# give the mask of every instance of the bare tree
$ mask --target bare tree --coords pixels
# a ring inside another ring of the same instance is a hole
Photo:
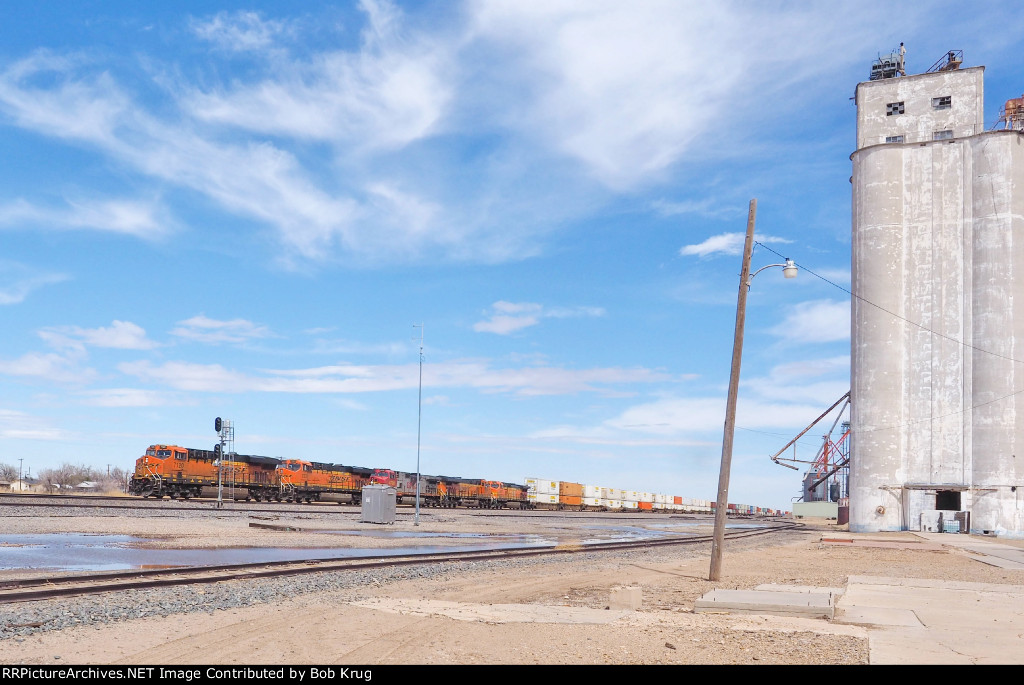
[[[84,481],[91,480],[93,476],[92,470],[89,466],[63,463],[59,467],[41,470],[39,477],[44,484],[48,492],[52,494],[56,490],[69,491]]]
[[[18,467],[4,463],[0,463],[0,480],[10,482],[17,480],[19,476]]]

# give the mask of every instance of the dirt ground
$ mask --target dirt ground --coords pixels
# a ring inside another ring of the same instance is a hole
[[[135,620],[31,635],[20,641],[0,640],[0,664],[256,664],[279,665],[470,664],[865,664],[869,661],[867,628],[815,619],[692,612],[696,599],[714,588],[749,589],[766,582],[843,588],[849,575],[956,579],[995,583],[1020,583],[1020,575],[976,562],[957,552],[846,547],[822,543],[822,536],[838,531],[832,522],[806,520],[803,532],[771,541],[756,539],[726,544],[721,582],[707,581],[711,548],[661,548],[657,551],[496,564],[433,578],[374,583],[353,590],[297,596],[284,603]],[[171,519],[83,518],[14,520],[12,532],[124,532],[160,536],[159,545],[198,546],[319,543],[323,536],[311,531],[323,522],[280,516],[274,523],[307,528],[286,533],[250,528],[243,518],[210,518],[200,523]],[[420,530],[496,532],[546,531],[568,545],[582,536],[576,521],[454,514],[425,517]],[[611,594],[623,586],[639,588],[642,600],[640,610],[614,608]],[[367,545],[366,539],[344,541],[334,534],[335,544]],[[891,534],[891,539],[913,539],[913,533]],[[412,522],[405,516],[395,527],[408,529]]]

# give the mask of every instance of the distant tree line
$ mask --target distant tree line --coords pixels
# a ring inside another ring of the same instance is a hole
[[[50,494],[56,491],[72,490],[85,482],[91,482],[96,484],[94,490],[98,492],[126,492],[129,473],[123,469],[117,467],[106,470],[100,470],[89,466],[64,463],[57,467],[42,469],[35,477]],[[20,476],[18,467],[0,462],[0,480],[11,482],[16,481]]]

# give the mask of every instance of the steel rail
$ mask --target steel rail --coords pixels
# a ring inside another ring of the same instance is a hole
[[[0,604],[128,590],[221,582],[231,580],[265,578],[337,571],[349,571],[415,565],[500,560],[550,555],[618,551],[668,546],[706,543],[712,540],[710,536],[673,537],[656,540],[547,546],[461,552],[438,552],[388,557],[379,555],[343,558],[325,558],[211,566],[183,567],[78,575],[50,576],[0,581]],[[789,523],[752,530],[733,531],[725,536],[731,540],[804,528],[801,524]]]

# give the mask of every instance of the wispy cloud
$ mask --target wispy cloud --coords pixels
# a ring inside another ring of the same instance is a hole
[[[39,333],[40,337],[53,347],[60,349],[68,348],[81,350],[86,346],[132,350],[145,350],[157,347],[157,343],[147,338],[145,330],[132,322],[114,320],[111,326],[88,329],[75,326],[68,326],[44,328]]]
[[[87,229],[119,233],[149,239],[162,237],[170,230],[170,221],[165,217],[166,211],[156,203],[148,201],[118,199],[98,201],[94,200],[67,200],[67,207],[47,208],[32,205],[23,199],[0,206],[0,226],[19,228],[34,228],[58,230]]]
[[[81,367],[82,356],[72,351],[66,354],[32,352],[15,359],[7,360],[0,359],[0,374],[31,379],[37,379],[61,383],[88,383],[99,376],[95,370]]]
[[[199,342],[219,344],[224,343],[240,344],[250,340],[269,337],[273,335],[267,327],[258,325],[243,319],[235,319],[226,321],[213,319],[201,314],[189,319],[178,322],[178,326],[169,333],[178,337]]]
[[[272,46],[279,36],[290,34],[289,24],[285,21],[264,19],[259,12],[247,11],[229,12],[225,11],[204,19],[192,18],[189,23],[191,30],[200,38],[228,51],[241,52],[264,50]]]
[[[44,419],[20,411],[5,409],[0,409],[0,437],[11,439],[55,441],[67,440],[70,436],[67,431],[48,425]]]
[[[121,363],[118,368],[121,372],[147,382],[159,383],[178,390],[200,392],[344,393],[378,392],[416,388],[419,381],[419,365],[341,365],[303,369],[267,370],[259,375],[228,369],[218,364],[213,365],[174,361],[158,365],[143,361]],[[598,368],[577,370],[550,366],[519,368],[496,368],[484,360],[466,360],[429,364],[423,368],[423,384],[425,388],[459,388],[498,393],[513,393],[526,396],[571,394],[586,392],[618,396],[624,394],[620,386],[663,382],[673,379],[669,374],[644,368]]]
[[[106,407],[148,407],[171,406],[195,404],[196,400],[180,393],[132,388],[109,388],[89,391],[81,393],[82,403],[89,406]]]
[[[820,343],[846,340],[850,338],[851,314],[850,301],[816,300],[800,303],[792,307],[782,322],[769,331],[789,343]]]
[[[682,247],[679,252],[684,256],[693,256],[706,257],[717,254],[732,255],[741,255],[745,240],[745,233],[736,233],[726,233],[711,237],[700,243]],[[767,235],[755,234],[755,240],[764,243],[788,244],[793,241],[784,238]]]
[[[525,328],[536,325],[544,318],[593,317],[603,316],[605,312],[603,308],[595,307],[563,307],[547,308],[540,304],[534,303],[516,303],[504,301],[497,301],[492,306],[492,310],[486,320],[475,323],[473,329],[478,332],[487,332],[502,335],[507,335]]]
[[[33,291],[46,286],[69,280],[68,276],[56,273],[42,273],[38,270],[18,263],[0,259],[0,305],[10,305],[22,303]]]

